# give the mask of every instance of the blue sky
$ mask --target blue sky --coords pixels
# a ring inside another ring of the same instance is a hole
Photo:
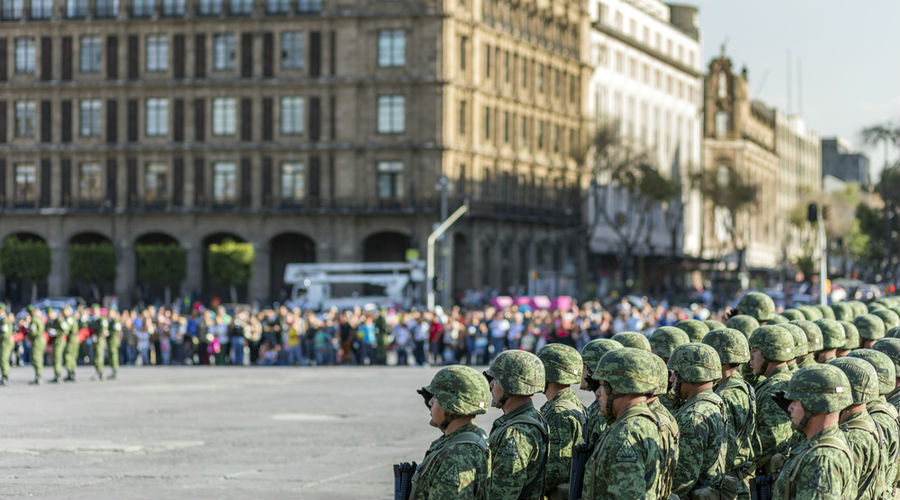
[[[746,65],[749,71],[749,87],[752,96],[787,111],[787,51],[792,53],[792,112],[798,113],[798,95],[797,60],[802,65],[802,114],[808,125],[822,136],[838,135],[848,140],[858,149],[864,149],[858,131],[868,125],[887,121],[900,122],[900,3],[896,0],[684,0],[700,8],[699,19],[704,61],[708,61],[719,54],[721,44],[727,39],[726,53],[732,58],[736,68]],[[866,148],[872,162],[872,178],[877,181],[877,173],[883,163],[883,148]],[[891,158],[896,159],[900,152],[890,151]]]

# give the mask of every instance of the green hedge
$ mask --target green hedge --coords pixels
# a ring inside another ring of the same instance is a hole
[[[187,250],[176,244],[144,244],[135,246],[138,260],[138,278],[141,283],[172,286],[179,284],[186,279],[187,257]]]

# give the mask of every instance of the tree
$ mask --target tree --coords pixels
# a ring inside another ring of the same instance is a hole
[[[46,242],[39,240],[21,240],[14,236],[7,239],[0,248],[0,266],[5,277],[12,280],[19,280],[31,283],[31,302],[35,302],[37,298],[37,291],[38,283],[43,281],[49,276],[51,267],[51,258],[50,249]]]
[[[106,241],[102,243],[76,244],[69,244],[69,254],[68,259],[70,276],[73,280],[84,283],[90,286],[95,300],[101,299],[99,289],[102,285],[114,282],[117,275],[118,258],[114,246]]]
[[[653,211],[661,203],[672,200],[678,192],[678,186],[660,173],[650,160],[648,154],[633,147],[621,138],[618,123],[599,127],[591,140],[592,166],[592,187],[594,219],[593,224],[609,228],[621,246],[623,278],[626,285],[631,276],[635,251],[641,243],[649,239],[653,229]],[[612,195],[618,199],[615,204],[611,202]]]
[[[746,250],[748,244],[743,225],[748,217],[750,210],[758,205],[759,186],[751,183],[731,167],[722,166],[715,170],[708,170],[702,171],[694,176],[693,181],[694,185],[705,199],[711,203],[716,214],[717,225],[721,223],[722,229],[726,232],[732,248],[736,253],[737,261],[736,272],[744,271]]]
[[[882,262],[883,268],[879,270],[882,274],[883,279],[895,274],[892,270],[896,270],[895,282],[900,282],[900,248],[893,252],[895,241],[900,247],[900,158],[892,160],[889,157],[889,149],[892,144],[895,148],[900,148],[900,125],[886,123],[871,126],[863,129],[861,135],[865,143],[871,145],[881,144],[884,148],[884,164],[879,181],[875,188],[875,192],[880,196],[883,203],[881,221],[883,225],[882,232],[883,238],[875,238],[882,241],[886,249],[886,257]],[[867,231],[870,237],[875,235]],[[870,231],[875,229],[869,226]]]
[[[219,244],[211,244],[208,249],[207,262],[207,272],[214,283],[228,286],[232,302],[237,302],[237,285],[247,285],[252,275],[252,268],[255,256],[255,250],[251,243],[237,242],[227,239]]]
[[[165,302],[169,303],[171,299],[171,287],[179,285],[186,278],[187,264],[187,251],[177,244],[144,244],[135,246],[138,259],[138,278],[139,282],[165,286]]]

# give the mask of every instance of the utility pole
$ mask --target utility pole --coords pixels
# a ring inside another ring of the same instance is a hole
[[[442,234],[439,239],[440,247],[441,271],[440,270],[441,292],[441,305],[446,307],[449,299],[449,280],[448,251],[447,238]],[[448,215],[448,200],[450,183],[446,175],[442,174],[439,179],[437,187],[441,193],[441,201],[440,212],[442,221],[446,220]]]
[[[427,307],[429,311],[434,309],[435,303],[434,283],[435,267],[435,245],[438,238],[442,235],[460,218],[467,212],[469,206],[464,204],[440,224],[427,238],[426,287]]]

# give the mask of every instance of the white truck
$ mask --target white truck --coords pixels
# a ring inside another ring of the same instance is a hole
[[[285,303],[290,307],[297,307],[314,310],[345,309],[368,306],[383,307],[400,306],[408,309],[415,302],[416,284],[424,281],[424,262],[419,259],[405,262],[381,262],[353,263],[287,264],[284,274],[284,283],[292,285],[291,298]],[[377,294],[361,295],[363,287],[370,289],[373,287],[384,292]]]

